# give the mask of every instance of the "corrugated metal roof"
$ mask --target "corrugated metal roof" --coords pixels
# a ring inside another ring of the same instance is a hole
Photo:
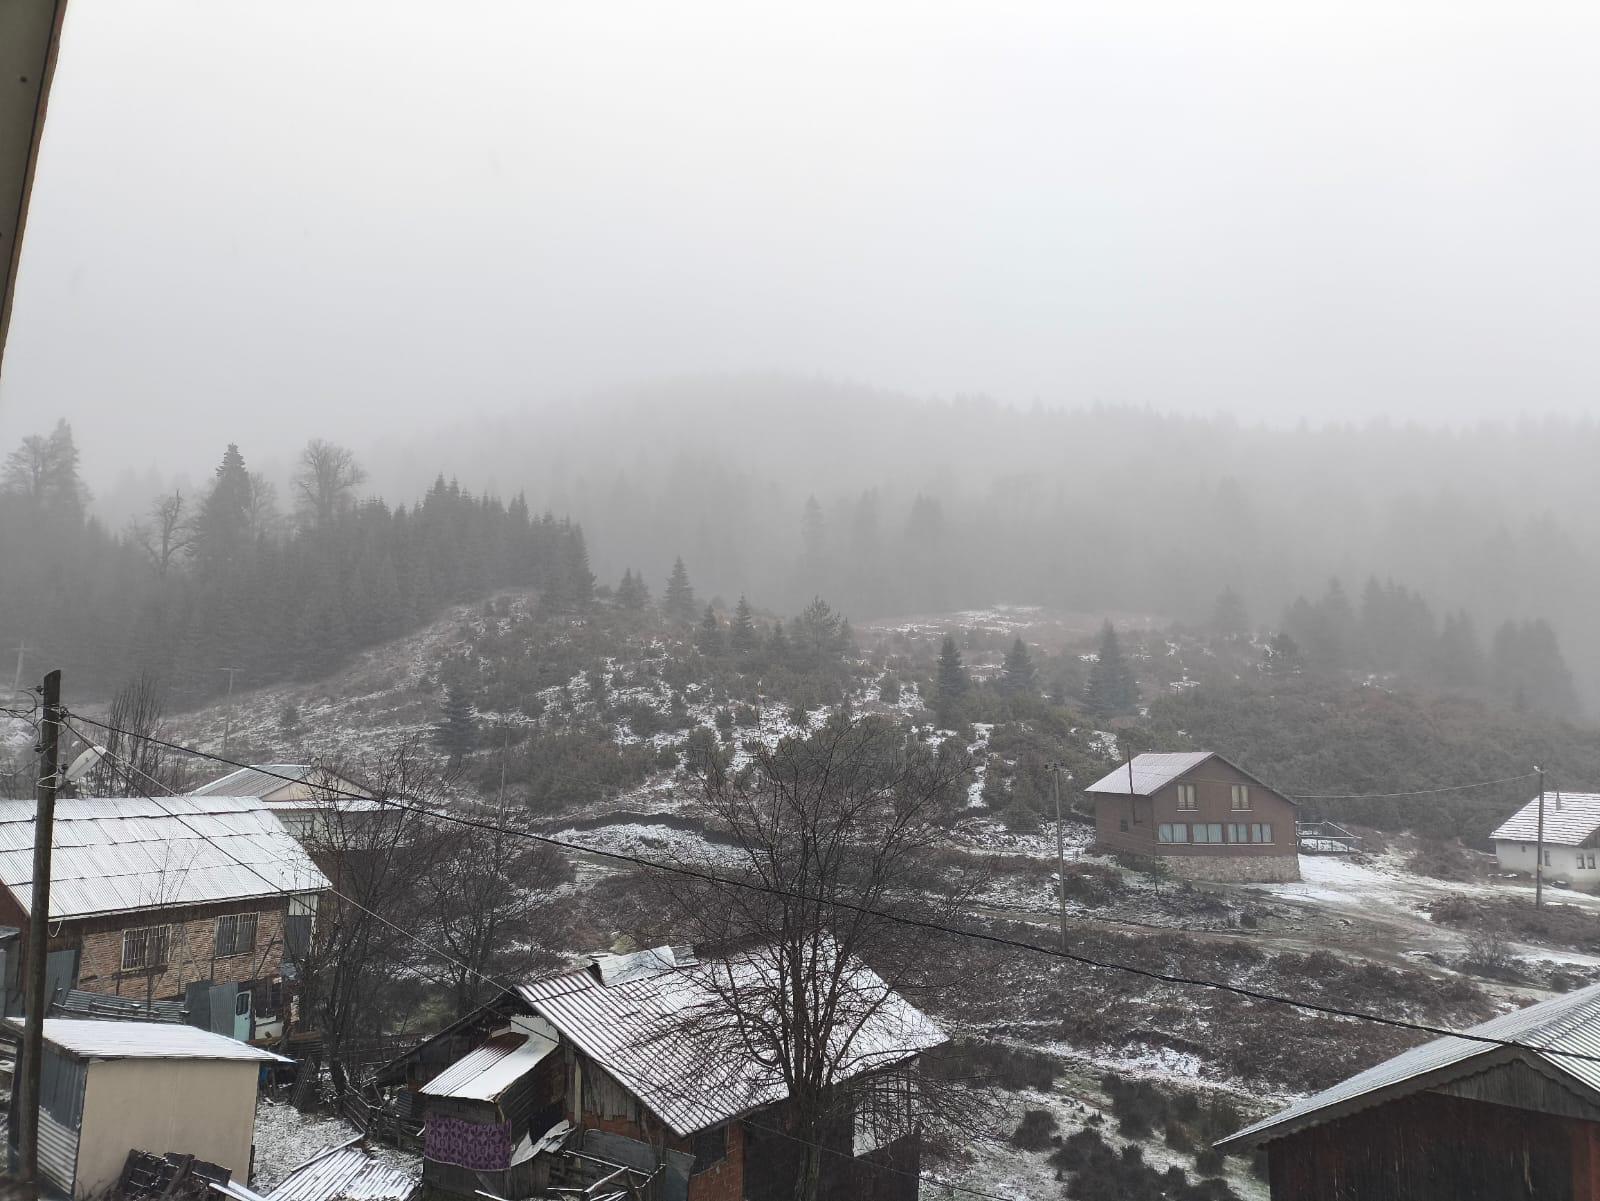
[[[384,1165],[368,1150],[363,1147],[359,1136],[348,1143],[325,1150],[297,1167],[278,1185],[266,1194],[264,1201],[408,1201],[420,1188],[420,1171],[395,1168]]]
[[[1200,751],[1173,753],[1143,753],[1132,758],[1132,795],[1148,796],[1214,757],[1214,752]],[[1086,792],[1125,795],[1130,795],[1130,767],[1126,762],[1086,788]]]
[[[74,798],[57,801],[49,915],[54,919],[324,890],[330,883],[270,810],[257,798],[225,797],[211,798],[169,797],[165,798]],[[0,799],[0,880],[26,913],[31,906],[34,801]]]
[[[1551,845],[1580,846],[1600,828],[1600,793],[1564,793],[1546,792],[1544,807],[1543,841]],[[1537,840],[1539,802],[1537,796],[1491,833],[1492,840],[1531,843]]]
[[[313,765],[301,764],[265,764],[256,766],[239,768],[192,791],[191,796],[259,797],[289,786],[291,782],[277,777],[290,776],[296,782],[303,783],[314,771]]]
[[[88,1059],[188,1059],[292,1062],[273,1053],[230,1038],[194,1027],[176,1023],[71,1019],[46,1017],[43,1022],[43,1039],[78,1057]],[[10,1021],[11,1025],[20,1029],[20,1022]]]
[[[422,1087],[420,1092],[426,1095],[486,1101],[493,1101],[558,1047],[556,1039],[536,1032],[504,1034],[493,1038],[444,1070]]]
[[[1378,1102],[1386,1095],[1410,1091],[1404,1086],[1425,1087],[1432,1075],[1487,1057],[1531,1055],[1593,1091],[1600,1092],[1600,1062],[1572,1059],[1555,1052],[1565,1051],[1600,1056],[1600,987],[1600,983],[1496,1018],[1463,1031],[1543,1048],[1526,1052],[1449,1036],[1423,1044],[1286,1108],[1271,1117],[1247,1127],[1217,1145],[1227,1146],[1271,1140]]]
[[[769,966],[757,956],[694,964],[606,986],[592,969],[566,973],[517,989],[526,1002],[682,1137],[783,1099],[787,1094],[781,1075],[753,1060],[725,1019],[726,1002],[713,979],[739,979],[750,993],[758,996]],[[859,964],[848,973],[847,995],[856,998],[860,1024],[841,1053],[835,1077],[840,1080],[899,1062],[946,1040],[934,1022],[892,991],[871,969]],[[672,947],[653,950],[653,957],[677,959]]]

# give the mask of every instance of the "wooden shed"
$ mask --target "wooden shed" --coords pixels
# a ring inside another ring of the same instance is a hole
[[[1497,1041],[1476,1041],[1450,1035],[1419,1046],[1302,1101],[1217,1143],[1221,1151],[1266,1148],[1273,1201],[1348,1201],[1353,1198],[1382,1198],[1386,1201],[1600,1201],[1600,984],[1502,1016],[1464,1032]]]

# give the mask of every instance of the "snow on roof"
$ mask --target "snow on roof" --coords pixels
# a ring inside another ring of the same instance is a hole
[[[536,1066],[558,1046],[557,1038],[529,1029],[495,1036],[431,1079],[420,1091],[425,1095],[485,1101],[495,1101],[519,1079]]]
[[[52,920],[322,890],[330,884],[274,814],[255,798],[69,798],[56,802],[49,911]],[[0,881],[26,913],[31,906],[35,801],[0,799]]]
[[[176,1023],[47,1018],[43,1022],[43,1036],[45,1040],[77,1057],[87,1059],[177,1059],[291,1062],[275,1054],[228,1037],[191,1026]]]
[[[536,1011],[682,1137],[783,1099],[788,1094],[777,1069],[763,1067],[738,1045],[737,1033],[718,1020],[728,1005],[714,985],[717,979],[740,978],[751,995],[760,995],[768,965],[756,955],[721,961],[678,963],[678,950],[663,946],[648,953],[653,960],[673,962],[673,968],[606,984],[593,965],[517,988],[518,993]],[[841,1080],[898,1063],[945,1041],[945,1036],[930,1019],[891,990],[871,969],[859,964],[847,974],[846,994],[859,1000],[859,1026],[841,1056],[834,1078]]]
[[[1560,1051],[1600,1056],[1600,987],[1599,983],[1498,1017],[1463,1031],[1540,1048],[1529,1052],[1450,1036],[1425,1043],[1299,1102],[1220,1141],[1216,1146],[1229,1148],[1279,1138],[1311,1125],[1341,1117],[1348,1113],[1488,1067],[1487,1058],[1495,1062],[1529,1055],[1600,1095],[1600,1062],[1571,1059]]]
[[[1572,846],[1581,845],[1600,828],[1600,793],[1562,793],[1546,792],[1544,806],[1543,841],[1549,844]],[[1538,820],[1539,800],[1535,797],[1492,832],[1491,840],[1533,843],[1538,837]]]
[[[1132,795],[1149,796],[1214,757],[1214,752],[1199,751],[1175,753],[1142,753],[1134,757],[1131,765]],[[1130,772],[1128,764],[1123,764],[1086,788],[1086,792],[1130,795]]]
[[[326,768],[304,764],[264,764],[239,768],[190,792],[189,796],[242,797],[269,797],[274,793],[285,790],[320,790],[333,794],[354,792],[366,797],[366,790]],[[269,802],[273,807],[283,807],[286,803],[301,806],[311,803],[329,803],[336,800],[354,799],[330,795],[325,798],[296,796],[276,799]]]
[[[264,1201],[408,1201],[420,1188],[420,1172],[386,1166],[361,1144],[361,1135],[344,1144],[326,1149],[297,1167],[279,1184],[265,1195]]]
[[[293,782],[304,783],[313,771],[313,766],[305,764],[265,764],[249,767],[241,767],[190,792],[190,796],[228,796],[232,797],[263,796],[288,786],[292,782],[278,777],[292,777]]]

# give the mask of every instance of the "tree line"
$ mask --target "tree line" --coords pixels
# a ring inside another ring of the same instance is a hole
[[[115,533],[87,515],[87,497],[70,428],[64,421],[48,434],[27,437],[0,468],[0,632],[9,647],[30,646],[28,662],[60,665],[77,696],[102,694],[143,671],[161,676],[179,705],[215,695],[226,686],[228,668],[248,686],[327,672],[349,654],[412,629],[445,604],[480,598],[497,588],[540,588],[551,606],[578,609],[592,597],[594,583],[582,529],[570,521],[532,514],[525,499],[475,495],[440,475],[416,504],[392,506],[360,491],[365,475],[350,450],[316,439],[307,444],[296,466],[291,512],[283,513],[271,483],[250,469],[238,445],[227,446],[207,486],[192,496],[177,492],[154,498],[146,514]]]

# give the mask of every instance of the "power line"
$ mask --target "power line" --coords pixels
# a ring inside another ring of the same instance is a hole
[[[1333,1017],[1363,1021],[1392,1028],[1600,1063],[1600,1055],[1540,1046],[1296,998],[1209,979],[1186,976],[1093,957],[1063,949],[1059,950],[982,930],[963,929],[924,919],[827,897],[798,893],[750,880],[740,880],[681,864],[660,862],[614,850],[589,846],[544,834],[502,826],[393,799],[369,797],[329,787],[321,790],[330,796],[362,800],[471,828],[519,837],[571,851],[711,883],[824,906],[932,932],[979,941],[1109,971],[1120,972],[1170,985],[1207,989]],[[289,783],[304,783],[294,778],[147,735],[121,729],[78,715],[71,715],[94,726],[234,768],[246,768]]]
[[[450,964],[472,975],[512,1000],[527,1005],[526,1000],[500,982],[429,943],[419,935],[400,926],[337,890],[330,884],[326,890],[359,910],[371,916]],[[264,875],[255,867],[234,856],[218,843],[195,828],[155,797],[136,788],[140,796],[177,820],[194,834],[286,898],[296,894]],[[858,1158],[821,1143],[801,1138],[779,1128],[766,1126],[744,1117],[744,1124],[765,1133],[775,1134],[802,1145],[821,1150],[856,1163],[861,1162]],[[945,1188],[987,1201],[1014,1201],[1001,1195],[952,1184]],[[105,756],[119,761],[128,769],[163,787],[160,781],[119,754],[107,751]],[[869,1168],[920,1178],[920,1174],[886,1164],[868,1161]],[[587,990],[589,985],[542,993],[544,999],[574,995]],[[662,1092],[681,1101],[698,1102],[704,1099],[653,1085],[653,1091]],[[81,739],[89,740],[68,721],[63,724]],[[671,970],[675,972],[686,971],[685,967],[675,965]]]

